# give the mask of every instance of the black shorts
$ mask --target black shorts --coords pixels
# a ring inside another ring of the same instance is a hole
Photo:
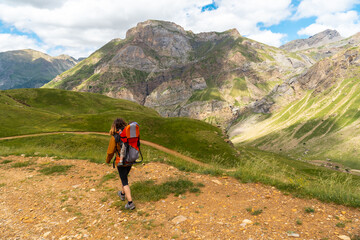
[[[117,167],[121,181],[123,186],[129,185],[128,184],[128,175],[130,171],[132,166],[131,165],[129,166]]]

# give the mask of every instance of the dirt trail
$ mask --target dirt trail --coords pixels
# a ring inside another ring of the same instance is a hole
[[[143,144],[154,148],[185,160],[204,167],[211,167],[211,165],[198,161],[197,160],[170,149],[155,143],[151,142],[141,139],[141,144]],[[68,133],[73,134],[85,134],[83,135],[92,134],[104,135],[108,136],[109,134],[108,133],[100,132],[81,132],[71,131],[67,131],[65,132],[58,132],[42,133],[23,135],[6,137],[0,138],[0,140],[6,140],[10,139],[23,138],[36,136],[40,136],[51,135]]]
[[[316,200],[300,199],[282,193],[274,188],[260,184],[243,184],[232,178],[204,175],[182,172],[171,166],[159,163],[152,163],[134,166],[130,173],[130,186],[135,182],[143,180],[154,180],[157,184],[166,181],[170,178],[186,178],[195,183],[202,183],[206,186],[201,188],[201,193],[187,193],[177,197],[170,195],[165,199],[155,202],[140,202],[134,199],[137,208],[133,211],[123,210],[124,202],[120,202],[115,192],[121,187],[118,177],[102,183],[101,180],[104,175],[115,172],[109,165],[92,163],[88,161],[65,159],[59,160],[43,157],[33,157],[9,156],[0,158],[0,235],[0,239],[200,239],[294,239],[340,239],[339,236],[360,234],[360,210],[332,204],[322,203]],[[42,175],[39,170],[48,165],[73,165],[67,172],[61,175]],[[28,167],[14,168],[13,163],[32,162]],[[305,213],[304,208],[311,208],[315,212]]]

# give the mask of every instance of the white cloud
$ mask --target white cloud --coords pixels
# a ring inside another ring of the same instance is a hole
[[[216,11],[210,11],[202,13],[194,9],[185,20],[186,21],[179,19],[183,25],[197,32],[204,31],[224,31],[233,28],[237,28],[241,34],[247,35],[260,31],[256,24],[262,23],[266,26],[270,26],[276,24],[290,16],[291,13],[290,8],[291,0],[279,0],[275,1],[271,4],[266,0],[245,0],[239,1],[227,0],[223,0],[218,3],[219,7]]]
[[[33,49],[44,52],[46,48],[39,46],[37,42],[33,39],[28,38],[27,36],[23,36],[7,34],[0,34],[0,52],[2,52],[11,50],[30,49],[28,48]]]
[[[353,6],[360,3],[360,0],[303,0],[299,5],[296,12],[294,16],[294,19],[298,19],[302,18],[315,16],[318,17],[327,14],[331,14],[339,12],[343,12],[352,9]]]
[[[21,31],[35,33],[44,43],[48,48],[48,52],[55,53],[61,51],[56,47],[60,45],[66,54],[76,54],[75,57],[86,56],[91,51],[100,47],[113,38],[124,38],[127,30],[143,20],[154,19],[171,21],[181,25],[186,29],[196,32],[211,31],[224,31],[235,27],[242,35],[252,36],[257,40],[273,45],[278,45],[283,35],[267,31],[261,31],[256,24],[261,23],[265,26],[270,26],[278,23],[291,15],[291,0],[282,0],[272,1],[270,5],[268,0],[221,0],[217,3],[219,8],[213,11],[201,12],[201,7],[211,3],[211,0],[175,0],[171,1],[165,0],[124,0],[120,1],[114,0],[75,0],[61,1],[31,0],[27,1],[23,0],[17,1],[17,4],[10,4],[11,0],[0,0],[0,20],[15,27]]]
[[[260,31],[257,33],[249,35],[248,37],[262,43],[268,44],[269,45],[278,47],[283,44],[282,39],[283,39],[288,36],[286,34],[278,33],[274,33],[270,31],[266,30],[267,31]]]
[[[65,1],[66,3],[66,0],[15,0],[17,1],[11,0],[0,0],[0,3],[2,3],[14,6],[26,5],[33,6],[39,8],[50,8],[50,9],[62,6]]]
[[[313,35],[327,29],[334,29],[338,31],[343,37],[348,37],[355,34],[360,31],[360,19],[358,13],[355,11],[349,11],[345,12],[341,12],[325,14],[317,18],[315,23],[310,25],[309,26],[298,31],[298,35]]]

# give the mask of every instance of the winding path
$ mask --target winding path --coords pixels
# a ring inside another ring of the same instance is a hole
[[[151,142],[141,139],[141,143],[172,155],[180,158],[184,160],[198,165],[204,167],[212,167],[211,165],[204,163],[175,151],[155,143]],[[81,132],[71,131],[68,131],[64,132],[56,132],[40,133],[23,135],[4,137],[0,138],[0,142],[2,140],[6,140],[13,139],[30,137],[39,136],[52,135],[68,133],[71,134],[84,134],[82,135],[93,134],[104,135],[108,136],[110,134],[103,132]]]

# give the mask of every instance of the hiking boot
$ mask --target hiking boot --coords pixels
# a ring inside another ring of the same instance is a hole
[[[124,201],[125,201],[125,194],[122,193],[122,191],[118,191],[118,193],[117,193],[121,200]]]
[[[135,204],[132,202],[130,205],[128,202],[125,206],[125,209],[130,209],[131,210],[135,209]]]

